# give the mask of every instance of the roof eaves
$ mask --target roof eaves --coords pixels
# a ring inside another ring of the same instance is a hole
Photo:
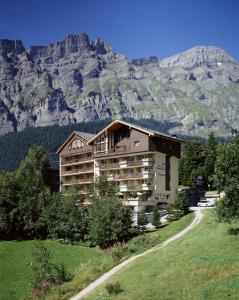
[[[88,142],[88,140],[86,136],[84,136],[85,133],[77,131],[73,131],[70,135],[65,141],[59,148],[56,153],[56,154],[60,154],[59,153],[62,149],[64,147],[74,134],[76,134]]]

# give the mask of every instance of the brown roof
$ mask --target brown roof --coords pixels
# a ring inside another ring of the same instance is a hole
[[[59,153],[62,149],[64,147],[74,134],[76,134],[85,140],[88,141],[95,135],[93,134],[92,134],[84,132],[77,131],[73,131],[71,134],[66,140],[60,147],[57,151],[56,154],[60,154]]]
[[[164,138],[172,140],[183,143],[184,141],[170,135],[157,131],[139,126],[125,121],[119,120],[114,120],[114,121],[104,128],[90,139],[87,143],[89,144],[95,140],[95,138],[96,138],[106,130],[113,126],[115,124],[119,123],[130,127],[135,128],[135,129],[148,134],[149,135],[153,136],[157,136],[164,137]]]

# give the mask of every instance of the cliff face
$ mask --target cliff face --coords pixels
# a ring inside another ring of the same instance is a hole
[[[153,118],[157,120],[177,121],[183,124],[173,130],[187,134],[205,134],[210,130],[214,130],[221,134],[228,134],[231,130],[239,128],[239,120],[237,116],[239,112],[239,63],[222,49],[214,47],[199,46],[161,61],[154,57],[129,60],[123,55],[114,53],[111,48],[106,42],[99,40],[90,40],[86,33],[76,35],[69,35],[64,40],[45,46],[35,46],[25,49],[21,41],[15,40],[0,40],[0,135],[15,130],[21,130],[29,126],[41,126],[55,124],[63,125],[77,122],[103,118],[111,118],[132,117],[137,119],[142,118]]]

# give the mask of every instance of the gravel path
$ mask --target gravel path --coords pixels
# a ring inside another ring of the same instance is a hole
[[[165,241],[160,245],[152,248],[144,252],[137,255],[131,257],[125,261],[116,266],[112,269],[100,277],[85,288],[76,295],[69,299],[72,300],[76,300],[80,299],[92,291],[100,285],[106,281],[113,275],[133,261],[139,258],[148,254],[159,250],[165,247],[165,246],[181,237],[191,230],[199,224],[203,216],[203,215],[200,209],[195,208],[194,210],[195,214],[195,217],[191,224],[181,231]]]

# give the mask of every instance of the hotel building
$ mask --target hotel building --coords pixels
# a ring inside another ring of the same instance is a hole
[[[168,135],[119,120],[115,120],[95,135],[74,131],[56,153],[59,155],[60,167],[60,191],[66,195],[73,184],[81,194],[87,194],[90,184],[94,182],[99,176],[103,175],[109,180],[114,182],[119,196],[126,205],[130,205],[136,212],[142,207],[152,206],[173,201],[177,193],[178,185],[178,165],[180,157],[182,141],[173,136]]]

